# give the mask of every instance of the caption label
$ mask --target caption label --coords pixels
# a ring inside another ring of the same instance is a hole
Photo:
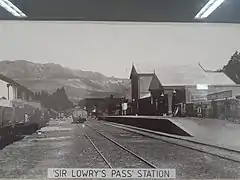
[[[76,168],[72,169],[73,168],[49,168],[48,171],[48,178],[99,178],[104,179],[123,178],[121,179],[127,178],[148,179],[146,178],[165,179],[175,179],[176,177],[176,170],[174,169],[90,169],[84,168],[80,169]]]

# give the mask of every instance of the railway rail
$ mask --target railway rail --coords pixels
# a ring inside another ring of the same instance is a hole
[[[89,125],[87,125],[85,126],[92,130],[105,139],[116,145],[118,147],[132,155],[139,160],[151,168],[152,168],[156,169],[157,167],[153,164],[147,160],[137,154],[121,144],[113,139],[100,132],[94,128]],[[96,144],[97,143],[94,143],[92,139],[86,134],[85,135],[85,136],[90,142],[101,157],[107,165],[109,168],[113,168],[111,164],[103,154],[98,148]]]
[[[109,126],[114,127],[119,129],[147,137],[160,140],[161,141],[170,144],[175,145],[203,153],[221,158],[227,160],[235,162],[240,163],[240,152],[239,152],[235,150],[223,148],[222,147],[212,146],[207,144],[195,143],[188,141],[181,140],[176,138],[176,139],[168,137],[161,136],[161,135],[147,130],[135,127],[130,127],[125,125],[114,123],[107,123],[98,121],[93,123],[98,123]]]

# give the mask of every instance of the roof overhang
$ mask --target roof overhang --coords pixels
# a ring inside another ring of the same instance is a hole
[[[151,97],[151,93],[149,93],[151,92],[140,95],[140,99],[148,98]]]

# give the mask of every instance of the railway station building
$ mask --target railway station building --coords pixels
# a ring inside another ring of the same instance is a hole
[[[160,70],[159,71],[157,67],[154,72],[147,72],[143,70],[144,69],[133,64],[131,69],[130,78],[131,83],[130,92],[127,98],[131,101],[131,105],[133,114],[146,115],[155,115],[172,114],[174,109],[175,105],[180,103],[187,104],[201,102],[206,102],[206,101],[224,98],[234,98],[240,94],[240,85],[236,85],[231,79],[222,72],[210,71],[205,70],[199,63],[195,65],[178,66],[166,68]]]

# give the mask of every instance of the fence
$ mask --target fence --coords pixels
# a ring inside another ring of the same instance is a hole
[[[224,119],[235,122],[240,123],[240,101],[236,99],[221,99],[223,100],[211,101],[207,101],[195,103],[190,103],[186,105],[186,116],[198,117],[211,118]]]

